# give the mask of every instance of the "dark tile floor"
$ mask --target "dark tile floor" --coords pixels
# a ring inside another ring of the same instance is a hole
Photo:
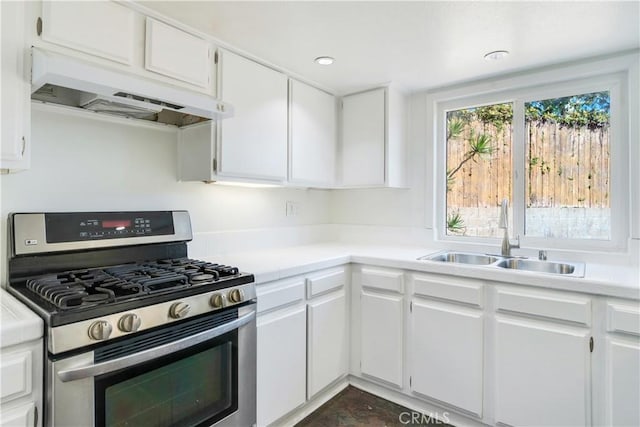
[[[435,419],[429,419],[428,414],[421,414],[358,389],[353,386],[349,386],[299,423],[294,427],[318,427],[351,426],[382,427],[419,426],[436,425],[444,427],[453,427],[447,424],[437,423]]]

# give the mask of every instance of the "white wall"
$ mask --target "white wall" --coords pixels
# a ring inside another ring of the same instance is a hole
[[[185,209],[190,212],[194,232],[215,232],[232,230],[298,226],[329,223],[329,198],[328,191],[279,188],[241,188],[195,182],[177,182],[176,141],[175,132],[137,127],[78,117],[34,108],[32,114],[32,166],[30,170],[1,177],[2,252],[6,247],[6,221],[8,213],[22,211],[158,210]],[[292,201],[298,204],[298,216],[285,216],[285,201]]]

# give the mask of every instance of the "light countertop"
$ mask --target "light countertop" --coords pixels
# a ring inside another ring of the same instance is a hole
[[[327,243],[215,256],[205,260],[236,266],[242,271],[254,274],[258,285],[267,282],[344,264],[351,262],[376,266],[459,276],[490,281],[526,285],[545,288],[634,299],[640,299],[640,281],[638,277],[638,270],[628,266],[615,266],[593,263],[586,263],[585,278],[559,276],[550,274],[521,271],[512,271],[493,267],[423,261],[416,258],[439,251],[437,248],[406,246],[360,245],[333,243]]]
[[[0,288],[0,348],[4,348],[18,344],[41,338],[43,335],[43,320],[2,288]]]

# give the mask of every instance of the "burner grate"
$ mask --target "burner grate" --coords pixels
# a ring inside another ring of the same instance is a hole
[[[233,267],[185,258],[178,258],[128,264],[98,269],[85,269],[41,276],[27,281],[27,288],[62,310],[87,307],[140,298],[157,293],[167,292],[193,286],[200,286],[213,283],[240,275],[239,269]]]

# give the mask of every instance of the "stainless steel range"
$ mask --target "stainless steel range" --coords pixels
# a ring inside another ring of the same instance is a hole
[[[45,426],[253,426],[256,421],[255,381],[256,333],[255,324],[256,296],[253,276],[233,267],[189,259],[186,244],[192,237],[189,215],[184,211],[153,211],[149,212],[13,213],[9,218],[9,291],[40,315],[45,321],[46,366],[45,371]]]

